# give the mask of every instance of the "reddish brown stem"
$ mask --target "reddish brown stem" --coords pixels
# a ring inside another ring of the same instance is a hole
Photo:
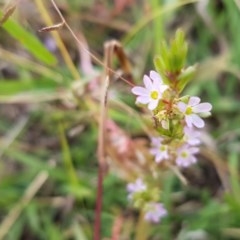
[[[101,234],[101,219],[102,205],[103,187],[103,180],[104,170],[102,166],[100,164],[99,167],[98,172],[97,189],[97,195],[95,209],[95,213],[94,230],[94,240],[100,240]]]
[[[166,104],[169,104],[170,102],[166,100],[162,99],[162,102]]]

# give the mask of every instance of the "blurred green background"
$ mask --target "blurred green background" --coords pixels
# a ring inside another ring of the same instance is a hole
[[[15,11],[0,28],[0,239],[16,240],[69,239],[85,240],[92,239],[97,177],[97,159],[96,155],[98,128],[96,116],[99,110],[99,104],[95,97],[99,90],[98,80],[103,71],[102,65],[89,61],[89,55],[77,44],[65,26],[54,32],[38,32],[40,28],[61,22],[50,1],[32,0],[20,1],[0,1],[1,13],[16,5]],[[161,54],[159,47],[161,40],[170,40],[178,28],[184,29],[189,44],[188,65],[198,63],[198,71],[196,77],[185,90],[186,94],[197,95],[213,105],[212,117],[206,120],[207,124],[204,136],[204,146],[199,156],[199,164],[183,172],[190,184],[184,187],[173,173],[166,174],[163,184],[164,202],[170,214],[160,224],[147,227],[147,239],[158,240],[193,240],[240,239],[240,186],[239,182],[240,98],[240,0],[148,0],[117,0],[113,1],[95,0],[57,0],[57,4],[69,24],[78,37],[98,59],[104,60],[104,45],[108,40],[115,39],[121,42],[131,64],[132,82],[141,83],[143,74],[153,69],[153,59],[156,54]],[[138,220],[138,214],[128,206],[125,187],[126,179],[117,177],[118,169],[105,176],[104,185],[102,221],[102,239],[146,239],[141,236],[141,224]],[[147,139],[139,121],[134,121],[130,111],[137,111],[128,85],[119,80],[111,83],[109,94],[113,97],[109,105],[109,115],[128,135],[138,139]],[[118,238],[113,238],[113,228],[120,225],[121,230]],[[117,61],[113,61],[114,70],[120,67]]]

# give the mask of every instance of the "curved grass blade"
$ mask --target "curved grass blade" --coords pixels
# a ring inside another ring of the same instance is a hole
[[[48,65],[53,65],[57,63],[57,60],[53,54],[47,50],[45,46],[40,42],[38,38],[26,30],[19,24],[13,20],[12,19],[8,19],[2,26],[9,34],[23,45],[35,58]],[[3,15],[1,11],[0,13],[0,17],[4,16]]]

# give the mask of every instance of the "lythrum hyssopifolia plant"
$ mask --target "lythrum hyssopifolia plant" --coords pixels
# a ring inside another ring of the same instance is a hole
[[[143,86],[136,86],[132,88],[132,93],[137,96],[136,101],[137,105],[148,108],[153,119],[153,123],[155,131],[151,138],[150,157],[152,161],[149,161],[149,168],[152,169],[148,174],[138,176],[131,182],[127,184],[128,198],[133,206],[143,212],[145,220],[150,222],[157,223],[165,216],[167,215],[167,211],[161,201],[161,197],[163,193],[159,187],[159,183],[158,179],[164,170],[174,168],[180,171],[182,168],[186,168],[198,161],[196,156],[199,151],[199,146],[201,143],[201,131],[205,124],[203,118],[210,116],[210,112],[213,106],[210,103],[202,102],[198,96],[183,95],[182,93],[189,81],[193,79],[196,66],[185,67],[186,58],[188,47],[183,32],[179,30],[169,45],[163,42],[161,46],[161,56],[156,56],[154,60],[156,71],[152,70],[149,75],[143,77]]]
[[[94,235],[94,239],[100,239],[100,232],[102,204],[102,199],[103,192],[102,188],[103,178],[106,171],[105,160],[106,155],[109,155],[111,159],[119,159],[118,164],[125,170],[125,176],[128,175],[129,182],[127,185],[128,199],[134,208],[138,209],[145,220],[152,223],[159,223],[162,218],[168,214],[168,211],[163,204],[162,197],[164,193],[161,188],[162,173],[167,170],[171,169],[181,177],[180,172],[181,168],[186,168],[197,162],[197,155],[201,141],[201,133],[199,130],[205,126],[204,122],[202,118],[209,116],[212,107],[210,103],[201,103],[199,96],[190,96],[182,94],[189,81],[193,79],[195,71],[195,66],[185,67],[187,51],[187,46],[183,31],[177,31],[176,36],[169,45],[164,42],[161,45],[161,54],[154,59],[155,63],[156,71],[152,70],[149,74],[143,77],[143,86],[133,86],[132,93],[137,96],[136,101],[137,105],[144,108],[148,111],[148,115],[152,117],[152,126],[148,128],[152,130],[147,133],[150,138],[150,147],[147,152],[142,150],[137,143],[130,138],[114,121],[106,116],[106,111],[107,93],[111,75],[116,73],[111,68],[111,54],[115,53],[123,66],[122,67],[126,73],[130,72],[122,47],[116,40],[105,46],[108,58],[103,65],[106,71],[103,87],[103,91],[101,100],[102,112],[96,118],[99,123],[99,166],[98,190],[96,204]],[[59,14],[61,19],[61,23],[41,29],[41,32],[56,30],[61,27],[66,26],[73,35],[78,44],[84,48],[65,21],[54,1],[52,0],[53,5]],[[98,94],[100,86],[97,81],[91,81],[87,88],[92,89],[94,85],[97,93]],[[12,7],[4,15],[2,22],[6,20],[14,7]],[[103,144],[107,138],[109,142],[110,150]],[[138,165],[139,155],[140,152],[142,163]],[[95,60],[100,63],[98,59],[92,55]],[[72,75],[78,78],[78,73]],[[92,99],[94,94],[90,89]],[[124,81],[130,85],[133,83]],[[96,99],[100,100],[97,94]],[[97,100],[93,102],[99,104]],[[117,148],[115,153],[113,148]],[[90,52],[86,51],[90,56]],[[107,136],[105,140],[105,133]]]

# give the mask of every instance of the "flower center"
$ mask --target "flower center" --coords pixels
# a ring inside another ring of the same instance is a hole
[[[157,100],[158,99],[158,95],[159,95],[157,91],[152,91],[150,95],[152,99]]]
[[[188,157],[188,153],[185,151],[181,153],[181,155],[183,158],[187,158]]]
[[[162,152],[166,151],[166,146],[162,145],[160,147],[160,151]]]
[[[192,112],[192,107],[188,106],[185,112],[187,114],[185,115],[189,115],[192,114],[193,110]]]

